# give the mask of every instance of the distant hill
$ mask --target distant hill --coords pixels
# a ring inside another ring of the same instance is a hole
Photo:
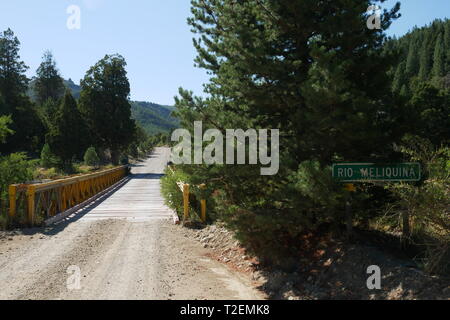
[[[171,115],[175,108],[171,106],[166,106],[148,102],[136,101],[131,101],[132,110],[132,117],[148,134],[153,135],[160,133],[167,133],[176,128],[179,127],[179,121]],[[81,91],[81,87],[75,83],[70,79],[64,81],[65,86],[70,89],[73,95],[77,99],[79,99]],[[31,81],[28,95],[35,101],[33,90],[34,81]]]
[[[174,129],[179,128],[179,120],[173,117],[172,113],[176,108],[169,106],[165,106],[153,103],[147,102],[131,101],[132,109],[132,117],[143,127],[145,131],[151,135],[161,133],[167,133]]]
[[[64,80],[64,85],[72,91],[72,95],[77,99],[79,99],[81,91],[81,87],[73,82],[72,79],[69,78],[68,80]]]

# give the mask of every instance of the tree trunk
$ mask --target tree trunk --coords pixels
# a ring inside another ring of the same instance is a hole
[[[406,210],[402,212],[402,228],[403,226],[401,242],[402,246],[403,247],[407,246],[409,243],[411,235],[410,224],[410,215],[408,211]]]
[[[118,165],[119,163],[119,152],[116,150],[110,149],[111,159],[112,164],[114,165]]]

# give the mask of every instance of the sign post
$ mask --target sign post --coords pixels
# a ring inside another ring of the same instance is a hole
[[[384,183],[389,182],[416,182],[421,180],[422,176],[421,167],[420,163],[408,163],[386,164],[364,163],[338,163],[333,165],[332,170],[334,179],[345,184],[344,188],[348,191],[346,198],[346,217],[347,237],[351,237],[352,230],[351,193],[357,191],[353,184],[357,182],[364,183],[373,183],[380,182]],[[403,230],[409,230],[409,218],[407,213],[403,213]],[[405,233],[404,236],[409,237]]]

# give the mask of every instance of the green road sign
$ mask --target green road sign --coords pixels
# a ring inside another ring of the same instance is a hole
[[[421,180],[421,165],[417,163],[380,164],[368,163],[339,163],[333,165],[333,178],[341,182],[384,182],[407,181],[417,181]]]

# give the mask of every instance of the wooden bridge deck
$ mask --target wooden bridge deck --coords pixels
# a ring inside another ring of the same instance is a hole
[[[164,204],[164,200],[160,191],[160,180],[169,159],[169,149],[163,148],[157,148],[152,157],[132,168],[132,174],[123,186],[102,202],[92,208],[85,214],[81,220],[116,219],[124,219],[137,222],[155,219],[172,219],[173,211]]]

